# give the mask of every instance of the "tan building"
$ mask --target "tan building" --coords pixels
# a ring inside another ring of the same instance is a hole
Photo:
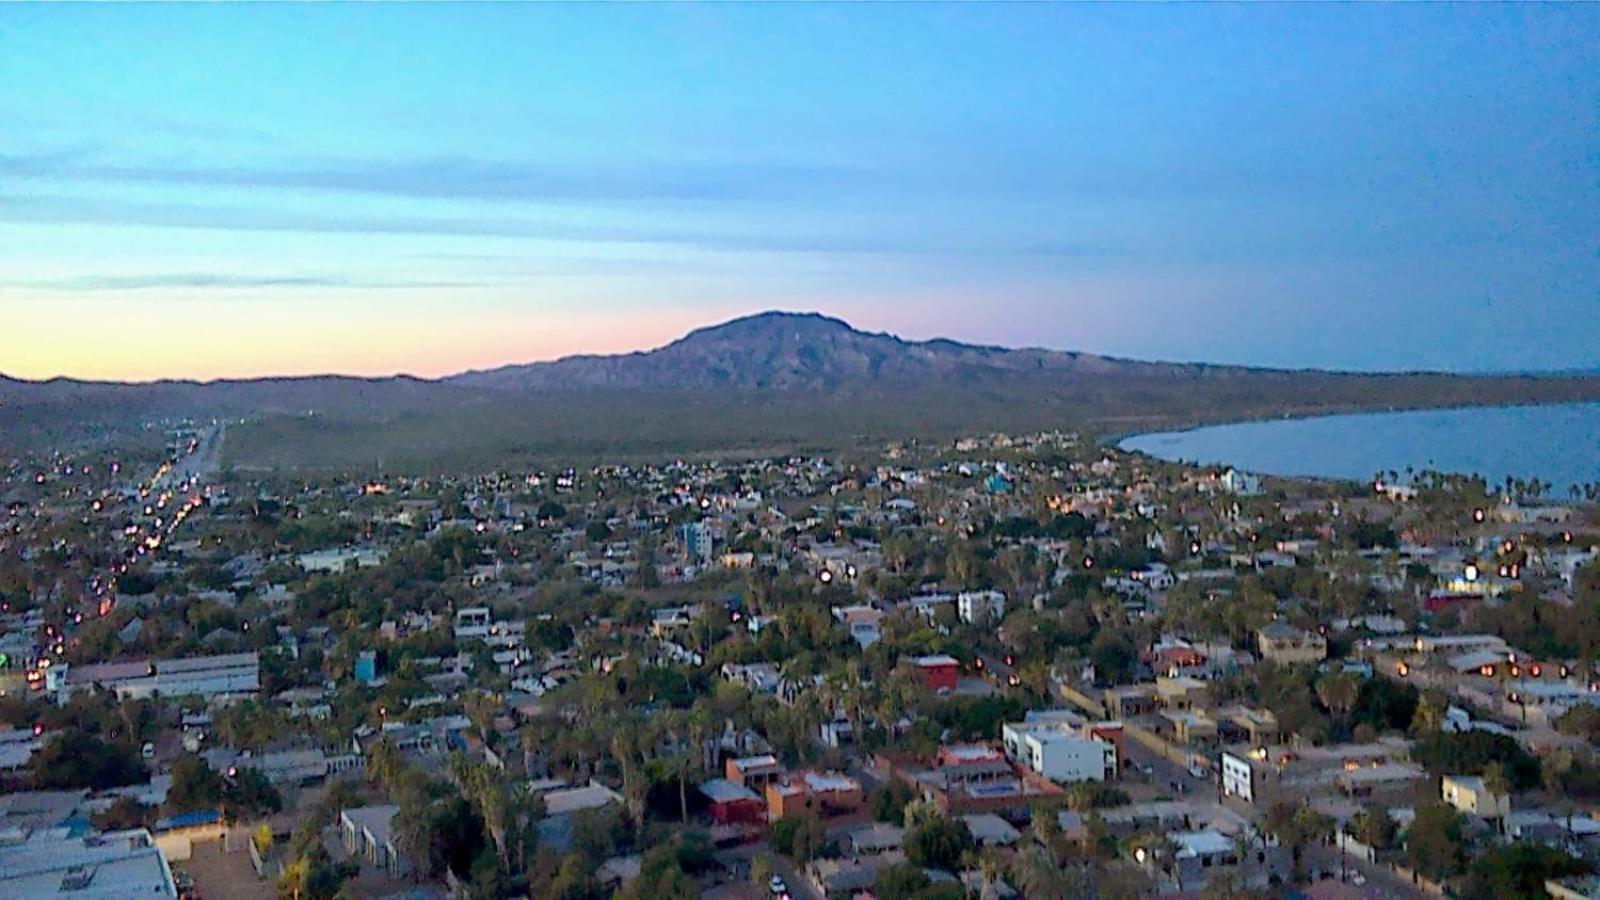
[[[1156,693],[1162,707],[1169,711],[1185,711],[1209,707],[1211,697],[1210,686],[1207,682],[1189,676],[1169,677],[1159,677],[1156,681]]]
[[[1480,776],[1445,775],[1441,782],[1441,797],[1445,803],[1466,814],[1485,819],[1497,819],[1505,817],[1510,812],[1510,798],[1508,794],[1497,794],[1489,790]]]
[[[1274,621],[1260,629],[1257,634],[1259,651],[1262,658],[1281,664],[1297,664],[1321,662],[1327,655],[1327,640],[1319,634],[1296,628],[1283,621]]]

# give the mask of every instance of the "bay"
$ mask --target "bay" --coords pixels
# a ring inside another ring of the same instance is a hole
[[[1552,500],[1569,500],[1569,486],[1600,482],[1600,402],[1541,406],[1489,407],[1343,415],[1244,422],[1128,437],[1118,446],[1168,460],[1232,466],[1244,471],[1278,475],[1365,480],[1380,472],[1430,469],[1484,475],[1492,486],[1509,477],[1550,481]]]

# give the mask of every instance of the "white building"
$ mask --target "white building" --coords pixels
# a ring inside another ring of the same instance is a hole
[[[1261,489],[1259,479],[1253,475],[1229,468],[1219,479],[1223,488],[1230,493],[1245,496],[1259,494]]]
[[[158,694],[167,697],[193,695],[205,697],[253,695],[259,691],[259,655],[255,652],[178,659],[97,664],[80,666],[56,665],[47,671],[47,688],[59,701],[79,690],[99,689],[113,691],[122,699],[144,699]]]
[[[1056,782],[1101,781],[1113,779],[1118,771],[1117,751],[1115,745],[1092,734],[1087,726],[1077,725],[1064,721],[1006,723],[1002,730],[1002,739],[1008,756],[1042,776]]]
[[[1223,796],[1235,796],[1248,803],[1254,803],[1256,782],[1254,768],[1248,759],[1225,752],[1221,756],[1221,785]]]
[[[129,898],[175,898],[179,896],[167,861],[147,830],[142,829],[69,837],[62,828],[34,832],[21,839],[0,840],[0,897],[31,898],[70,897],[74,900],[125,900]]]
[[[485,638],[489,635],[492,622],[492,617],[490,611],[487,607],[473,607],[459,610],[456,614],[454,626],[454,634],[457,640],[462,640],[478,638]]]
[[[1005,593],[993,590],[961,592],[957,598],[957,608],[959,619],[970,624],[983,622],[996,623],[1003,619],[1006,603]]]
[[[297,560],[301,569],[307,572],[319,572],[335,574],[359,568],[373,567],[382,563],[387,555],[385,550],[370,548],[338,548],[316,551],[300,555]]]

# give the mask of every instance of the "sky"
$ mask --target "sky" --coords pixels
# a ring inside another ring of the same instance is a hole
[[[321,373],[437,375],[516,362],[657,347],[696,327],[767,309],[820,310],[872,331],[1143,358],[1349,369],[1550,370],[1600,366],[1600,4],[1043,5],[1025,4],[217,5],[10,5],[0,8],[0,374],[140,380]]]

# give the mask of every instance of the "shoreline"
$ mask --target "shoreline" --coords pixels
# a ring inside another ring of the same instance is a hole
[[[1567,406],[1577,407],[1588,406],[1600,407],[1600,400],[1561,400],[1548,402],[1540,402],[1406,406],[1381,409],[1355,408],[1345,411],[1308,411],[1225,419],[1213,421],[1205,420],[1148,430],[1118,431],[1097,436],[1095,442],[1102,446],[1108,446],[1127,452],[1146,452],[1126,450],[1119,445],[1133,438],[1157,435],[1184,434],[1211,428],[1285,421],[1306,421],[1364,416],[1401,415],[1416,413],[1485,410],[1536,409]]]
[[[1268,425],[1280,422],[1306,423],[1328,420],[1414,416],[1427,413],[1494,412],[1549,410],[1553,407],[1570,408],[1581,415],[1589,411],[1600,414],[1600,401],[1577,401],[1564,403],[1529,403],[1464,405],[1271,416],[1191,424],[1181,427],[1107,435],[1097,440],[1100,446],[1170,464],[1235,467],[1242,471],[1275,478],[1357,483],[1369,479],[1371,475],[1287,472],[1238,460],[1244,446],[1221,450],[1216,458],[1209,461],[1193,455],[1193,448],[1164,453],[1157,449],[1126,446],[1132,440],[1158,438],[1183,443],[1182,437],[1211,429],[1221,430],[1246,425]],[[1492,486],[1504,478],[1536,478],[1553,483],[1547,500],[1557,503],[1584,503],[1583,499],[1569,500],[1565,494],[1570,485],[1586,486],[1600,482],[1600,473],[1543,473],[1506,463],[1504,472],[1485,472],[1483,460],[1455,463],[1435,463],[1432,456],[1458,445],[1447,435],[1442,435],[1441,451],[1430,450],[1427,463],[1411,462],[1406,465],[1419,469],[1433,468],[1443,472],[1480,475]],[[1396,468],[1396,463],[1391,462],[1375,467],[1374,472]],[[1587,462],[1581,453],[1577,455],[1580,470]],[[1407,447],[1406,442],[1396,442],[1395,447]],[[1510,447],[1503,439],[1498,446]]]

